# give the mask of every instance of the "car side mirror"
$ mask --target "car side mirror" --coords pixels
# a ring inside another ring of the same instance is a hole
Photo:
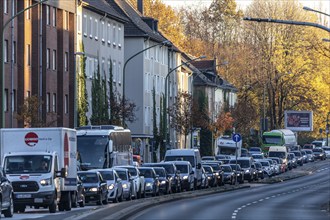
[[[65,167],[63,168],[59,171],[57,171],[55,175],[56,175],[56,177],[66,178],[68,174],[67,168]]]
[[[2,176],[0,180],[1,182],[2,183],[8,181],[8,179],[6,177]]]
[[[201,169],[201,163],[198,163],[197,165],[197,169]]]
[[[192,176],[194,173],[193,169],[190,173]]]

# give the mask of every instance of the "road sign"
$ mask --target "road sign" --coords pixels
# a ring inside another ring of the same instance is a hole
[[[235,135],[234,133],[232,138],[235,143],[236,141],[236,143],[241,141],[241,135],[237,133],[235,133]]]

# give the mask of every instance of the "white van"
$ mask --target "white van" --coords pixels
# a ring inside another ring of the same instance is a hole
[[[288,154],[288,148],[285,146],[270,146],[269,149],[268,153],[268,157],[278,157],[282,159],[284,164],[286,165],[286,169],[287,171],[288,162],[287,158]]]
[[[200,153],[198,149],[170,149],[172,150],[167,150],[165,156],[164,161],[189,161],[191,164],[193,168],[195,181],[195,188],[200,188],[202,183],[202,173],[201,158]]]

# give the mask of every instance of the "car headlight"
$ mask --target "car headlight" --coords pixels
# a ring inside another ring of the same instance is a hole
[[[183,176],[183,180],[187,180],[188,178],[188,176]]]
[[[149,183],[146,183],[147,188],[148,187],[152,186],[152,184],[148,182]]]
[[[206,178],[211,179],[211,177],[209,176]]]
[[[237,173],[237,176],[240,176],[240,173]]]
[[[51,178],[47,178],[49,179],[42,179],[40,182],[40,183],[42,186],[46,186],[51,185],[51,180],[52,182]]]
[[[128,187],[128,185],[129,184],[125,183],[121,186],[125,189],[129,188]]]
[[[161,184],[164,184],[162,185],[166,184],[166,182],[164,179],[162,182],[161,180]]]
[[[108,186],[109,191],[110,190],[114,189],[114,184],[112,184]]]
[[[245,173],[250,173],[250,170],[247,169],[246,171],[245,169]]]
[[[89,191],[93,192],[97,192],[98,190],[98,188],[94,187],[92,188],[90,188]]]

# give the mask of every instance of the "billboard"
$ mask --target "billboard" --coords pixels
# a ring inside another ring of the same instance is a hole
[[[294,131],[313,131],[313,115],[312,111],[285,111],[285,119],[284,124],[285,122],[285,128]]]

